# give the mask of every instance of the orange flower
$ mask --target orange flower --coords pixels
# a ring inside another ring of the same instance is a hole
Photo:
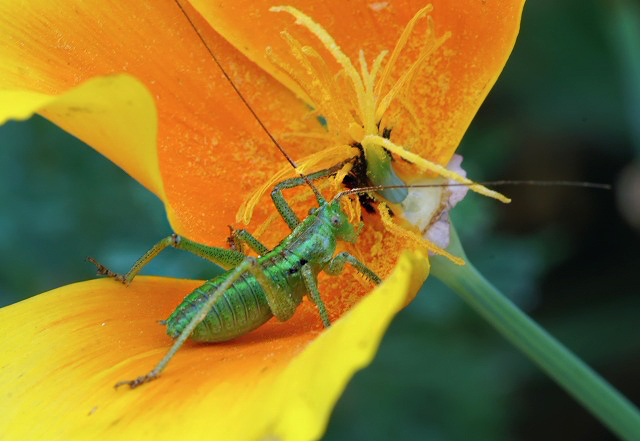
[[[403,241],[382,232],[371,217],[358,243],[364,260],[387,279],[369,295],[352,273],[321,281],[321,291],[335,325],[323,331],[315,307],[305,302],[291,321],[269,324],[250,334],[226,344],[184,346],[159,380],[133,391],[112,389],[114,383],[149,371],[171,344],[155,320],[166,318],[184,295],[197,286],[199,282],[148,277],[139,277],[127,288],[105,279],[67,286],[0,310],[0,332],[4,335],[0,361],[0,382],[11,387],[0,421],[0,432],[11,438],[123,437],[186,438],[213,436],[234,439],[277,437],[296,439],[317,438],[322,433],[332,406],[352,373],[370,361],[392,316],[415,295],[429,268],[422,254],[406,254],[392,270]],[[0,120],[25,119],[36,111],[99,150],[163,200],[175,231],[199,242],[221,245],[244,200],[286,164],[232,90],[174,2],[72,1],[60,5],[37,0],[24,4],[5,1],[0,5],[0,30],[5,42],[0,48]],[[394,122],[394,140],[407,147],[410,140],[422,140],[409,146],[420,158],[446,165],[476,111],[504,65],[517,33],[523,0],[439,2],[434,0],[431,15],[437,35],[450,34],[412,77],[412,89],[394,114],[407,117]],[[326,147],[327,129],[314,118],[309,118],[309,100],[318,105],[296,81],[300,69],[291,60],[291,47],[279,34],[285,28],[302,43],[324,50],[313,36],[296,26],[290,15],[268,11],[272,4],[243,1],[225,2],[193,1],[187,9],[213,50],[255,110],[293,158],[309,157]],[[294,1],[293,5],[327,30],[350,60],[357,60],[361,49],[368,58],[392,49],[406,25],[424,3],[416,1],[365,3]],[[389,75],[397,79],[412,66],[421,49],[410,40]],[[255,228],[274,212],[271,202],[260,200],[251,225]],[[271,247],[286,234],[285,226],[273,224],[261,238]],[[339,64],[325,56],[327,73],[338,72]],[[345,131],[328,139],[335,143]]]

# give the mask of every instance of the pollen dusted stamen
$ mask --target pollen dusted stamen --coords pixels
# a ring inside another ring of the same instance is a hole
[[[293,177],[297,174],[304,174],[310,169],[318,168],[318,164],[326,163],[329,160],[331,160],[330,166],[334,165],[353,156],[353,147],[345,145],[337,145],[319,151],[298,162],[297,170],[292,169],[290,165],[286,165],[270,178],[251,194],[249,198],[242,203],[236,215],[236,222],[241,222],[248,226],[251,219],[254,209],[263,195],[279,182],[289,177]]]
[[[381,202],[379,205],[381,218],[387,230],[393,234],[402,238],[406,239],[432,253],[443,256],[452,262],[458,265],[465,265],[465,262],[462,258],[455,256],[416,233],[394,223],[390,215],[389,209],[385,202]]]
[[[424,17],[432,11],[433,7],[429,4],[417,12],[404,29],[394,48],[389,61],[385,67],[380,80],[376,86],[375,91],[376,96],[380,96],[382,88],[386,85],[391,69],[395,64],[399,55],[404,48],[418,20]]]
[[[472,190],[507,203],[509,199],[414,153],[407,149],[407,143],[413,140],[405,138],[411,129],[404,128],[405,145],[398,145],[383,137],[384,130],[394,125],[398,118],[410,118],[416,134],[420,134],[423,129],[409,98],[412,82],[431,55],[443,45],[451,35],[450,31],[436,37],[434,21],[428,14],[434,9],[430,4],[418,11],[405,27],[387,61],[388,50],[381,51],[374,59],[370,70],[363,50],[358,53],[359,72],[350,59],[327,31],[310,17],[292,6],[277,6],[269,9],[274,12],[286,12],[295,18],[295,23],[309,31],[334,60],[324,58],[316,48],[306,45],[286,31],[280,33],[289,48],[293,65],[275,55],[271,49],[266,50],[268,59],[300,88],[302,98],[312,107],[315,114],[324,118],[326,122],[327,135],[334,146],[359,145],[363,147],[368,166],[367,174],[374,185],[381,185],[376,180],[389,178],[383,168],[380,177],[375,171],[387,154],[384,149],[412,163],[424,172],[428,171],[466,185]],[[393,73],[401,54],[405,51],[418,23],[427,18],[425,34],[418,41],[416,59],[403,72]],[[260,196],[272,185],[287,174],[283,169],[264,185],[259,188],[243,206],[237,217],[246,223],[250,220],[252,211]],[[325,149],[304,159],[300,163],[307,167],[331,156],[323,153],[332,149]],[[385,221],[386,228],[397,232],[404,227]],[[329,62],[338,64],[341,68],[336,74]],[[433,252],[444,254],[444,250],[429,248]],[[427,142],[417,136],[415,142]]]
[[[411,81],[415,74],[432,53],[436,51],[446,40],[450,38],[451,34],[448,32],[431,44],[424,46],[418,58],[406,72],[404,72],[400,79],[393,85],[391,89],[380,102],[375,114],[376,119],[381,119],[384,114],[392,103],[402,91],[406,90],[406,86],[411,83]]]
[[[469,186],[470,189],[478,193],[501,201],[505,203],[511,202],[511,200],[498,192],[491,190],[464,177],[440,165],[427,160],[414,153],[408,151],[385,138],[375,135],[366,135],[363,140],[363,145],[368,144],[373,144],[381,146],[423,169],[433,172],[441,176]]]

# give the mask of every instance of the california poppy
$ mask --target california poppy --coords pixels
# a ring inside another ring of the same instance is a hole
[[[171,341],[154,321],[165,317],[198,282],[147,277],[137,278],[128,289],[109,280],[89,281],[60,288],[2,310],[2,384],[11,384],[8,409],[1,418],[0,431],[21,438],[97,436],[108,438],[140,436],[196,438],[214,433],[229,439],[278,437],[296,439],[316,438],[322,433],[333,404],[353,372],[369,362],[392,316],[413,297],[428,272],[428,261],[422,253],[404,255],[395,263],[404,243],[397,236],[387,235],[370,220],[359,240],[359,250],[386,281],[373,292],[351,273],[321,281],[321,291],[335,325],[324,331],[312,304],[304,303],[291,321],[272,323],[232,342],[213,345],[188,344],[179,352],[161,379],[134,391],[112,390],[113,383],[147,372],[169,347]],[[0,31],[10,43],[0,47],[0,119],[24,119],[36,111],[96,148],[162,199],[175,232],[204,243],[221,245],[244,200],[286,164],[210,59],[208,52],[174,2],[80,2],[55,5],[39,0],[28,5],[4,4],[0,12]],[[419,156],[442,166],[449,161],[470,121],[504,65],[516,38],[523,1],[434,3],[425,32],[451,36],[438,45],[411,80],[414,87],[401,107],[419,123],[394,121],[394,141],[424,140],[409,147]],[[271,4],[193,1],[187,10],[206,41],[276,139],[286,139],[286,149],[293,158],[307,157],[327,147],[324,114],[314,114],[296,80],[296,67],[286,59],[292,47],[279,33],[287,28],[302,45],[310,45],[314,36],[296,29],[291,16],[270,11]],[[327,30],[350,60],[375,56],[390,48],[423,4],[419,2],[336,4],[296,1],[293,5]],[[401,77],[420,54],[422,38],[410,39],[391,76]],[[268,201],[256,205],[250,228],[260,226],[274,210]],[[287,232],[284,225],[274,223],[261,238],[271,247]],[[337,72],[338,63],[325,56],[327,73]]]

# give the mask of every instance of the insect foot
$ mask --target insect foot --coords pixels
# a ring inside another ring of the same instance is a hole
[[[235,230],[232,225],[228,225],[229,231],[230,231],[229,235],[227,239],[227,243],[230,249],[238,251],[244,254],[243,248],[241,243],[236,239],[235,234]]]
[[[108,277],[114,278],[115,280],[120,282],[126,285],[129,285],[126,281],[125,276],[122,274],[115,273],[110,270],[103,265],[98,262],[92,257],[86,257],[86,261],[94,264],[97,268],[97,275],[104,275]]]
[[[114,386],[115,390],[121,386],[128,385],[131,390],[145,383],[147,383],[157,378],[158,374],[153,371],[145,375],[136,378],[136,379],[128,381],[121,381],[115,384]]]

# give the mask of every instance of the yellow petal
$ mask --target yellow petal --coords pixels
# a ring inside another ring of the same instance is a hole
[[[0,431],[7,439],[38,440],[93,438],[98,439],[276,439],[308,439],[318,437],[323,431],[332,406],[352,374],[370,361],[391,318],[415,293],[427,274],[428,264],[423,256],[406,254],[386,281],[347,312],[330,328],[323,331],[314,307],[305,302],[290,321],[283,323],[270,322],[254,332],[231,342],[219,344],[188,344],[181,349],[158,380],[134,390],[112,388],[116,381],[132,378],[149,370],[169,348],[170,340],[155,320],[166,318],[182,297],[199,284],[195,281],[141,277],[127,288],[110,280],[95,280],[67,286],[0,310],[0,382],[3,386],[1,398]]]
[[[114,75],[94,78],[68,91],[56,95],[24,90],[0,90],[0,125],[10,119],[27,119],[35,113],[39,113],[98,150],[162,199],[165,200],[162,180],[160,174],[156,144],[157,140],[157,116],[152,96],[143,84],[129,75]]]

